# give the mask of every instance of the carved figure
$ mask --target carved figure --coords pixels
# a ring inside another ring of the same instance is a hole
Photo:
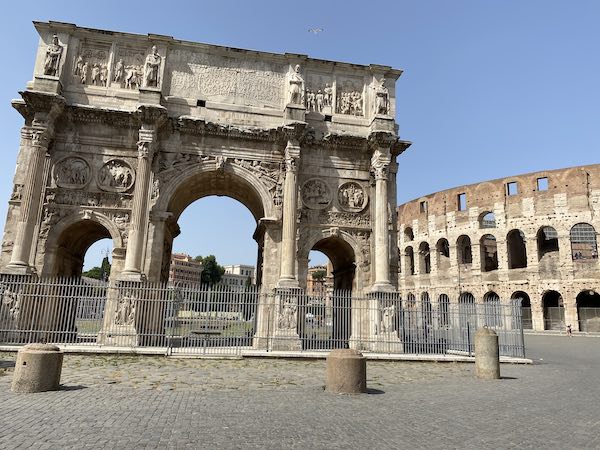
[[[114,81],[119,83],[123,80],[124,72],[124,64],[122,59],[119,59],[115,66],[115,68]]]
[[[101,81],[100,76],[101,70],[99,64],[95,63],[92,68],[91,75],[91,80],[93,85],[101,85]]]
[[[311,111],[315,111],[316,104],[315,101],[315,95],[313,91],[307,88],[306,93],[306,106],[307,110]]]
[[[54,172],[54,178],[57,186],[64,187],[69,187],[80,188],[85,186],[89,182],[91,170],[86,161],[80,158],[69,157],[62,160],[57,163]]]
[[[331,192],[329,186],[324,181],[315,178],[306,181],[302,188],[302,201],[308,208],[315,209],[322,209],[327,207],[331,200]]]
[[[394,321],[396,313],[394,306],[390,306],[383,308],[382,314],[381,327],[381,333],[389,333],[395,331],[394,326]]]
[[[137,66],[127,66],[125,72],[125,87],[129,89],[133,89],[141,87],[141,76],[142,78],[141,69]]]
[[[100,71],[100,82],[102,86],[107,86],[108,73],[108,69],[106,65],[102,65]]]
[[[106,190],[110,190],[120,192],[128,190],[133,185],[134,179],[134,171],[124,161],[118,160],[111,160],[104,165],[100,170],[98,176],[98,183],[100,187]]]
[[[63,47],[59,43],[57,35],[53,35],[52,42],[47,48],[46,53],[44,64],[44,75],[57,76],[58,74],[58,69],[60,61],[62,55]]]
[[[22,196],[23,185],[21,184],[15,184],[13,188],[13,191],[11,195],[10,200],[21,200]]]
[[[323,92],[319,89],[315,95],[316,109],[318,112],[322,112],[323,111],[324,101],[324,96]]]
[[[382,78],[379,84],[375,88],[376,99],[375,100],[375,114],[381,114],[385,115],[389,114],[389,92],[385,85],[385,78]]]
[[[73,74],[76,76],[81,76],[82,70],[84,65],[84,61],[82,56],[80,54],[77,58]]]
[[[117,325],[132,325],[134,321],[135,315],[135,297],[128,290],[119,300],[119,301],[115,315],[115,319],[114,323]]]
[[[6,317],[10,320],[14,322],[18,322],[19,317],[20,313],[20,300],[19,295],[8,288],[6,288],[3,293],[2,302],[4,308],[3,308],[6,313]]]
[[[324,92],[324,105],[327,106],[332,106],[333,89],[328,83],[325,85]]]
[[[87,82],[88,67],[88,63],[86,62],[84,62],[84,63],[81,70],[80,75],[81,84],[86,84]]]
[[[366,206],[366,197],[363,189],[357,182],[350,182],[342,185],[338,191],[338,201],[342,209],[353,211],[360,211]]]
[[[338,100],[337,113],[359,116],[363,115],[362,93],[356,90],[350,91],[344,91],[338,96]]]
[[[146,87],[158,87],[159,83],[159,71],[162,57],[158,54],[156,46],[152,46],[152,53],[147,56],[146,59],[144,69],[144,82]]]
[[[279,316],[279,329],[291,329],[295,330],[297,321],[297,305],[288,299],[283,305],[281,312]]]
[[[304,91],[303,87],[304,83],[304,79],[300,73],[300,65],[296,65],[294,70],[291,74],[289,78],[289,103],[292,104],[301,105],[305,102],[303,102]]]

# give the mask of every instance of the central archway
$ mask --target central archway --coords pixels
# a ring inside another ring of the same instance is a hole
[[[279,274],[270,269],[270,276],[267,281],[263,275],[265,247],[273,248],[276,244],[266,231],[266,227],[261,219],[269,218],[273,219],[276,214],[273,194],[251,170],[234,164],[228,164],[216,169],[214,165],[200,164],[178,173],[171,172],[172,178],[163,183],[158,199],[151,210],[166,219],[164,225],[155,223],[155,230],[153,234],[151,254],[154,259],[149,270],[153,279],[167,280],[173,240],[180,232],[177,222],[185,209],[194,202],[208,196],[225,196],[238,201],[250,211],[256,222],[256,229],[253,236],[258,246],[256,269],[256,284],[260,285],[265,281],[270,285],[274,284]],[[278,267],[277,261],[269,261],[268,267]],[[267,253],[276,257],[277,251]]]

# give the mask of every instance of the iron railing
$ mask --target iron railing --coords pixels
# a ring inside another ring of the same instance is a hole
[[[332,291],[322,295],[312,296],[299,289],[282,289],[267,293],[253,286],[237,290],[227,286],[176,285],[159,283],[114,281],[107,283],[84,279],[46,279],[15,277],[4,277],[0,283],[0,344],[22,344],[39,341],[64,345],[95,346],[118,349],[123,347],[150,348],[170,354],[203,355],[240,355],[246,352],[317,352],[349,347],[369,353],[450,354],[473,355],[475,331],[482,326],[493,328],[499,335],[500,355],[524,357],[521,301],[489,301],[483,304],[420,301],[403,301],[397,293],[362,293],[343,291]]]

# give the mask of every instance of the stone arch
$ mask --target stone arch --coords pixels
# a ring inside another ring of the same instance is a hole
[[[429,274],[431,271],[431,266],[430,247],[428,243],[424,241],[419,244],[419,248],[418,252],[419,256],[419,274]]]
[[[598,261],[597,242],[597,238],[595,229],[591,224],[585,223],[578,223],[573,226],[570,231],[570,235],[572,258],[575,261]]]
[[[209,195],[221,195],[228,196],[242,203],[250,210],[257,221],[264,217],[276,217],[273,196],[267,187],[252,171],[234,164],[227,164],[223,170],[215,170],[214,162],[210,164],[198,164],[183,170],[171,178],[162,188],[158,200],[151,210],[156,211],[171,212],[176,219],[186,207],[194,201]]]
[[[533,325],[531,307],[531,301],[529,296],[526,292],[522,291],[515,291],[511,296],[511,300],[521,299],[522,324],[523,329],[533,329]]]
[[[449,269],[451,265],[450,260],[450,256],[449,243],[446,238],[441,238],[436,242],[437,264],[437,268],[440,270],[445,270]]]
[[[527,256],[525,240],[525,235],[520,229],[512,229],[507,235],[508,268],[511,269],[523,268],[527,267]]]
[[[579,293],[576,298],[577,312],[580,331],[589,332],[600,332],[600,294],[594,290],[586,289]]]
[[[152,240],[148,253],[152,259],[148,264],[150,276],[165,280],[168,275],[168,269],[173,240],[179,233],[177,222],[183,211],[194,202],[202,198],[214,195],[229,197],[239,202],[249,210],[258,224],[262,218],[276,219],[278,214],[273,195],[266,184],[251,170],[233,163],[225,163],[221,169],[217,169],[214,161],[192,165],[179,171],[169,171],[174,175],[163,184],[159,184],[159,197],[151,209],[151,215],[165,214],[169,217],[166,224],[158,227],[159,231]],[[264,281],[263,266],[263,255],[265,255],[265,245],[277,245],[273,242],[265,243],[265,228],[257,228],[257,233],[253,236],[258,245],[256,281],[259,285]]]
[[[443,293],[438,296],[438,318],[439,326],[449,326],[450,308],[450,299],[448,295]]]
[[[122,260],[122,251],[124,244],[121,233],[115,222],[102,214],[90,211],[81,211],[61,219],[50,231],[46,243],[46,251],[45,260],[42,271],[43,276],[81,277],[84,256],[91,245],[101,239],[110,238],[113,242],[113,269],[110,273],[113,277],[119,272]]]
[[[500,300],[500,296],[496,292],[492,291],[488,291],[483,297],[485,324],[492,327],[497,327],[502,325],[502,318]]]
[[[495,215],[493,211],[486,210],[480,214],[478,218],[479,228],[495,228],[496,226],[496,220]]]
[[[404,240],[407,242],[412,242],[414,239],[414,233],[412,227],[408,226],[404,228]]]
[[[471,240],[469,236],[465,235],[458,236],[456,247],[457,245],[457,264],[472,264],[472,253]]]
[[[298,251],[298,261],[308,261],[308,256],[311,250],[316,250],[325,254],[333,264],[334,289],[351,290],[361,290],[366,287],[367,277],[358,275],[357,272],[367,272],[370,267],[370,262],[365,254],[366,249],[361,248],[358,241],[351,234],[344,231],[339,231],[336,233],[332,233],[330,229],[325,230],[312,230],[308,235],[304,236],[302,245]],[[302,271],[299,266],[299,279],[304,279]],[[356,271],[357,267],[363,270]]]
[[[542,302],[544,322],[544,330],[557,330],[562,331],[564,328],[564,305],[562,296],[559,292],[552,290],[547,290],[542,295]]]
[[[559,249],[558,234],[555,228],[551,226],[543,226],[538,229],[536,236],[538,253],[538,260],[547,259],[558,259]]]
[[[463,329],[469,328],[476,325],[477,322],[476,313],[475,296],[470,292],[461,292],[458,299],[458,304],[459,326]]]
[[[486,272],[493,271],[498,269],[498,262],[497,245],[496,238],[490,234],[486,234],[481,237],[480,241],[481,263],[481,271]]]
[[[405,260],[405,266],[406,270],[405,275],[414,275],[415,273],[414,251],[412,246],[406,246],[404,254],[406,259]]]

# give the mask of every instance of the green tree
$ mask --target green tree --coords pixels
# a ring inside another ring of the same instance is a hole
[[[82,273],[82,276],[96,279],[101,280],[102,278],[102,270],[100,267],[96,266],[89,270]]]
[[[327,275],[326,270],[322,269],[318,270],[314,270],[316,271],[312,272],[312,279],[322,281],[326,276]]]
[[[217,263],[216,257],[213,255],[209,255],[205,257],[198,256],[194,259],[199,262],[203,262],[203,269],[201,278],[203,283],[211,284],[216,284],[220,281],[222,277],[225,272],[225,269]]]

